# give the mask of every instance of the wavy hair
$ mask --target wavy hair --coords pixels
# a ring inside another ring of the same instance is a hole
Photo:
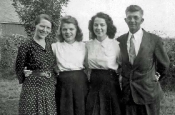
[[[83,38],[83,34],[82,31],[79,26],[78,21],[77,22],[76,18],[73,17],[69,15],[67,16],[65,16],[61,18],[61,22],[58,32],[59,34],[58,35],[60,42],[64,42],[64,39],[62,35],[61,28],[62,30],[62,26],[64,23],[73,24],[74,24],[77,30],[75,38],[75,40],[79,42],[80,40],[81,42]]]
[[[52,26],[52,30],[54,27],[54,23],[51,17],[52,16],[50,16],[46,14],[41,14],[37,16],[34,22],[35,26],[40,23],[41,20],[44,19],[50,22]]]
[[[129,12],[133,12],[140,11],[143,16],[144,12],[142,8],[140,6],[136,5],[131,5],[127,7],[125,11],[125,13]]]
[[[109,38],[112,39],[113,39],[116,33],[117,29],[113,23],[113,21],[111,17],[109,15],[102,12],[100,12],[98,13],[92,17],[90,21],[89,22],[89,27],[88,28],[91,33],[92,37],[91,35],[92,39],[95,39],[97,37],[94,32],[93,27],[94,22],[95,18],[99,17],[97,18],[103,18],[105,21],[107,25],[107,33],[106,33]]]

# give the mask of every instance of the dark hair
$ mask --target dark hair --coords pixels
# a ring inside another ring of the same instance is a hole
[[[82,31],[79,26],[78,24],[78,20],[77,22],[76,18],[73,17],[68,15],[68,16],[63,17],[61,18],[61,22],[59,30],[58,34],[59,33],[58,37],[59,37],[60,42],[64,42],[64,39],[62,35],[61,28],[62,30],[62,25],[65,23],[71,24],[70,23],[75,25],[75,26],[77,30],[75,38],[75,40],[79,42],[80,40],[81,42],[83,38],[83,34]]]
[[[106,33],[110,39],[113,39],[117,30],[113,23],[113,21],[111,17],[109,15],[102,12],[100,12],[98,13],[92,17],[90,21],[89,22],[89,27],[88,28],[91,33],[92,37],[91,35],[92,39],[95,39],[96,37],[95,32],[94,34],[93,27],[94,21],[96,17],[101,18],[103,18],[105,21],[107,25],[107,33]]]
[[[40,23],[41,19],[43,19],[47,20],[51,23],[52,27],[53,30],[54,24],[52,19],[49,15],[45,14],[39,14],[41,15],[37,16],[34,23],[35,23],[35,26]]]
[[[143,10],[140,6],[136,5],[131,5],[126,8],[125,13],[129,12],[133,12],[140,11],[142,15],[144,14]]]

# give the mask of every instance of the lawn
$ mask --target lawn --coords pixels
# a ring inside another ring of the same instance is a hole
[[[16,79],[14,80],[4,80],[0,79],[0,115],[17,115],[18,113],[18,104],[19,98],[21,87],[21,85],[19,85],[17,80]],[[165,98],[161,101],[161,115],[175,115],[175,92],[173,91],[168,91],[170,90],[166,91],[165,92],[165,96],[164,94]]]
[[[0,80],[0,115],[17,115],[18,113],[18,104],[19,98],[21,87],[21,85],[19,85],[17,80]]]

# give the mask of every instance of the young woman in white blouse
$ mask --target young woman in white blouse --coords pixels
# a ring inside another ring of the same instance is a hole
[[[76,19],[74,17],[70,16],[66,16],[61,19],[61,22],[59,36],[60,42],[53,43],[52,45],[52,49],[56,57],[59,74],[57,81],[56,96],[58,114],[61,115],[85,115],[85,101],[87,93],[87,88],[88,80],[86,75],[83,70],[84,68],[84,63],[86,51],[85,48],[85,43],[82,42],[82,37],[83,35],[81,30]]]
[[[116,72],[117,72],[119,64],[119,60],[118,60],[120,52],[119,45],[119,44],[114,38],[116,32],[116,28],[113,24],[113,22],[110,16],[104,13],[101,12],[96,14],[96,15],[92,17],[89,23],[89,32],[90,30],[92,36],[90,37],[93,39],[86,44],[87,48],[87,61],[88,65],[91,70],[90,79],[90,87],[89,92],[87,97],[86,110],[86,115],[121,115],[120,97],[121,89],[120,91],[119,81],[119,77]]]

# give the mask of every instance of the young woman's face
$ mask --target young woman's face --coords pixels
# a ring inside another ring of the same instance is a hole
[[[41,19],[39,23],[36,25],[36,30],[35,28],[36,35],[40,38],[45,38],[50,32],[51,34],[51,29],[52,25],[51,22],[45,19]]]
[[[93,24],[93,30],[96,36],[101,38],[102,37],[106,36],[107,32],[107,25],[105,19],[97,17],[96,17]]]
[[[71,23],[63,23],[61,29],[62,37],[64,38],[65,42],[70,43],[71,43],[75,42],[76,32],[77,34],[77,29],[75,25]]]

